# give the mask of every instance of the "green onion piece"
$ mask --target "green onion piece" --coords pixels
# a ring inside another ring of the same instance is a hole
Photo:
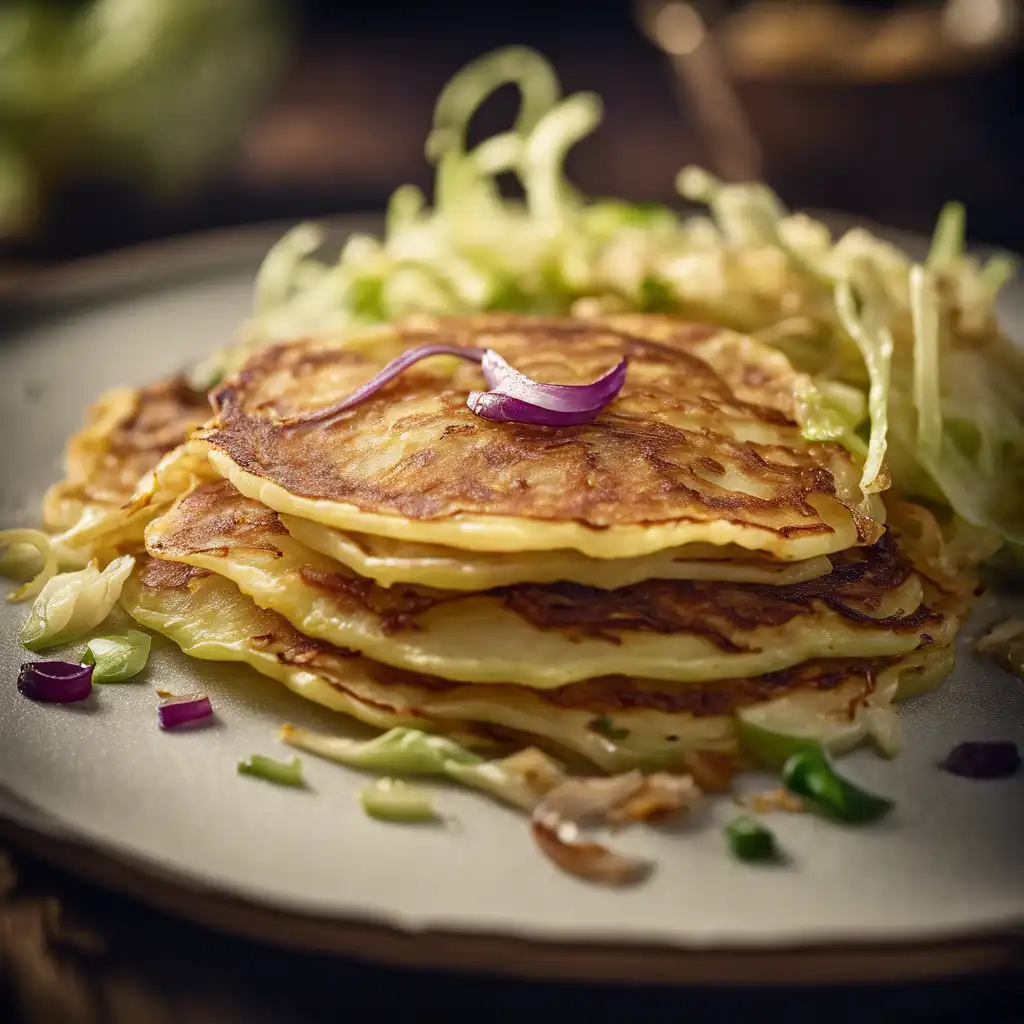
[[[617,727],[611,717],[607,716],[602,716],[593,720],[589,725],[590,730],[611,739],[626,739],[629,735],[629,730],[621,727]]]
[[[378,819],[399,822],[418,822],[434,820],[437,816],[430,792],[420,787],[410,786],[399,780],[385,778],[379,780],[359,793],[359,801],[364,811],[370,816]]]
[[[744,861],[759,862],[775,859],[778,854],[774,833],[766,827],[748,816],[743,815],[736,818],[726,826],[725,833],[731,851],[739,859]]]
[[[238,763],[237,769],[239,774],[253,776],[279,785],[300,788],[305,785],[303,777],[301,760],[297,757],[293,758],[290,762],[283,762],[261,755],[253,755]]]
[[[669,284],[656,274],[648,273],[642,280],[637,298],[637,303],[641,312],[671,312],[677,308],[678,302]]]
[[[97,683],[115,683],[133,679],[142,671],[148,661],[151,645],[151,635],[135,630],[125,630],[119,633],[94,638],[89,641],[81,664],[94,666],[93,681]]]
[[[881,819],[895,806],[893,802],[865,791],[842,777],[835,770],[825,750],[819,745],[808,745],[795,752],[783,765],[782,778],[787,790],[804,798],[812,805],[829,816],[849,823],[866,823]]]

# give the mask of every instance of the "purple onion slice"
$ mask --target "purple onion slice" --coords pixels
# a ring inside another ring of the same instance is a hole
[[[625,358],[592,383],[584,385],[545,384],[535,381],[512,367],[495,350],[487,349],[482,359],[481,368],[490,390],[551,411],[577,413],[592,410],[599,411],[617,396],[625,380],[628,362]]]
[[[159,726],[163,729],[172,729],[204,720],[213,716],[213,709],[208,697],[201,695],[190,695],[181,697],[171,696],[164,698],[158,709]]]
[[[18,679],[18,688],[23,695],[37,702],[65,704],[81,701],[89,697],[92,691],[93,666],[54,660],[30,662],[21,666]]]
[[[338,416],[366,401],[408,368],[423,359],[435,356],[456,357],[481,364],[483,374],[491,391],[471,391],[466,404],[474,414],[495,422],[511,422],[548,426],[570,426],[592,421],[619,393],[625,380],[628,361],[626,357],[592,383],[583,385],[547,384],[535,381],[515,369],[494,350],[436,344],[412,347],[385,365],[375,376],[342,400],[320,410],[284,419],[281,424],[289,426],[318,424],[327,425]]]
[[[376,375],[345,398],[323,409],[284,420],[285,425],[301,425],[325,422],[367,400],[407,369],[423,359],[436,356],[452,356],[479,363],[486,353],[481,349],[438,344],[413,347],[409,349],[385,365]]]
[[[955,747],[940,765],[946,771],[962,777],[980,780],[998,779],[1011,777],[1019,771],[1022,761],[1015,743],[1002,741],[994,742],[964,742]]]
[[[589,422],[595,419],[602,410],[601,406],[575,411],[557,411],[539,406],[499,392],[480,392],[476,391],[469,394],[466,405],[477,416],[495,422],[504,422],[555,427],[571,426]]]

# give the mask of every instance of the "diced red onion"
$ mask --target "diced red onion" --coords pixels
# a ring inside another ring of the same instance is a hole
[[[558,412],[579,412],[593,409],[598,411],[614,399],[621,389],[626,376],[627,360],[624,356],[620,362],[592,383],[584,385],[545,384],[533,380],[512,367],[495,350],[487,349],[482,357],[481,368],[490,389],[503,395],[536,406]]]
[[[952,774],[977,780],[1006,778],[1015,775],[1020,769],[1022,761],[1016,745],[1012,742],[995,742],[964,742],[954,748],[940,766]]]
[[[539,406],[499,392],[484,392],[474,391],[468,396],[467,406],[477,416],[495,422],[505,422],[557,427],[571,426],[589,422],[595,419],[602,410],[602,406],[575,411],[557,411]]]
[[[88,698],[92,690],[93,666],[60,661],[37,661],[23,664],[20,669],[18,680],[18,690],[28,698],[42,703],[74,703]]]
[[[308,424],[326,421],[360,404],[372,396],[407,369],[423,359],[436,356],[452,356],[479,363],[485,355],[484,349],[434,344],[411,348],[389,362],[371,379],[339,402],[320,410],[285,420],[286,425]]]
[[[199,695],[188,696],[165,699],[158,708],[159,726],[164,729],[171,729],[212,717],[213,709],[208,697]]]

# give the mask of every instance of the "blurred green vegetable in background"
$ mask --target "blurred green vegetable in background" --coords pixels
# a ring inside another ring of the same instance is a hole
[[[29,236],[44,216],[48,197],[67,180],[84,177],[125,181],[166,197],[192,187],[230,151],[246,124],[247,116],[283,67],[288,35],[276,0],[82,0],[60,3],[44,0],[6,0],[0,7],[0,239]]]

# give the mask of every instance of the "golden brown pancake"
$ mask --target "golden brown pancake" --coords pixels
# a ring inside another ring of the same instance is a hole
[[[590,321],[503,317],[413,321],[365,339],[297,341],[264,349],[213,394],[217,418],[203,432],[214,466],[244,493],[277,511],[368,534],[483,551],[575,549],[596,558],[625,558],[690,543],[735,544],[790,560],[811,557],[878,540],[883,512],[878,501],[866,512],[858,486],[860,471],[844,448],[805,441],[792,411],[796,377],[785,358],[750,339],[716,327],[679,324],[672,336],[645,337],[642,317],[627,330]],[[479,367],[448,358],[418,363],[360,406],[326,421],[294,422],[334,404],[369,379],[393,356],[422,342],[497,349],[516,368],[540,381],[576,384],[592,381],[626,355],[630,365],[622,392],[593,423],[553,428],[484,421],[465,407],[469,391],[483,387]]]
[[[282,515],[280,520],[298,541],[381,585],[412,584],[446,590],[476,591],[520,583],[574,582],[603,589],[616,589],[651,579],[703,579],[783,585],[811,580],[832,571],[827,555],[798,561],[782,561],[727,545],[688,545],[628,559],[593,559],[572,550],[508,553],[477,552],[408,542],[338,530],[298,517]]]
[[[184,562],[224,574],[260,605],[280,612],[302,632],[360,652],[397,667],[468,682],[508,682],[548,689],[601,674],[625,673],[690,682],[776,671],[815,657],[884,656],[908,653],[954,625],[921,603],[922,584],[887,536],[870,548],[855,548],[833,557],[837,566],[826,576],[791,587],[658,579],[611,591],[573,584],[517,585],[473,593],[400,586],[384,588],[300,544],[282,525],[277,513],[244,497],[223,480],[199,486],[146,528],[146,549],[158,558]]]
[[[192,430],[210,417],[210,407],[206,394],[192,390],[182,378],[174,377],[138,388],[120,388],[107,392],[87,411],[85,426],[69,440],[65,457],[65,479],[50,488],[44,500],[43,511],[45,526],[53,532],[67,530],[80,520],[85,510],[116,509],[130,499],[140,478],[154,467],[163,456],[179,445]]]
[[[835,722],[856,742],[858,716],[869,701],[890,702],[897,680],[914,679],[923,687],[934,682],[948,662],[944,652],[928,648],[902,658],[817,660],[779,673],[683,686],[627,676],[597,678],[548,692],[507,685],[473,686],[394,669],[347,650],[302,635],[277,613],[260,609],[226,579],[199,568],[143,557],[122,596],[127,610],[142,624],[165,634],[192,656],[212,660],[243,661],[304,697],[383,729],[398,725],[459,734],[500,738],[505,732],[573,752],[608,770],[667,765],[686,750],[737,752],[735,713],[785,699],[789,721],[799,721],[801,710],[813,723]]]

